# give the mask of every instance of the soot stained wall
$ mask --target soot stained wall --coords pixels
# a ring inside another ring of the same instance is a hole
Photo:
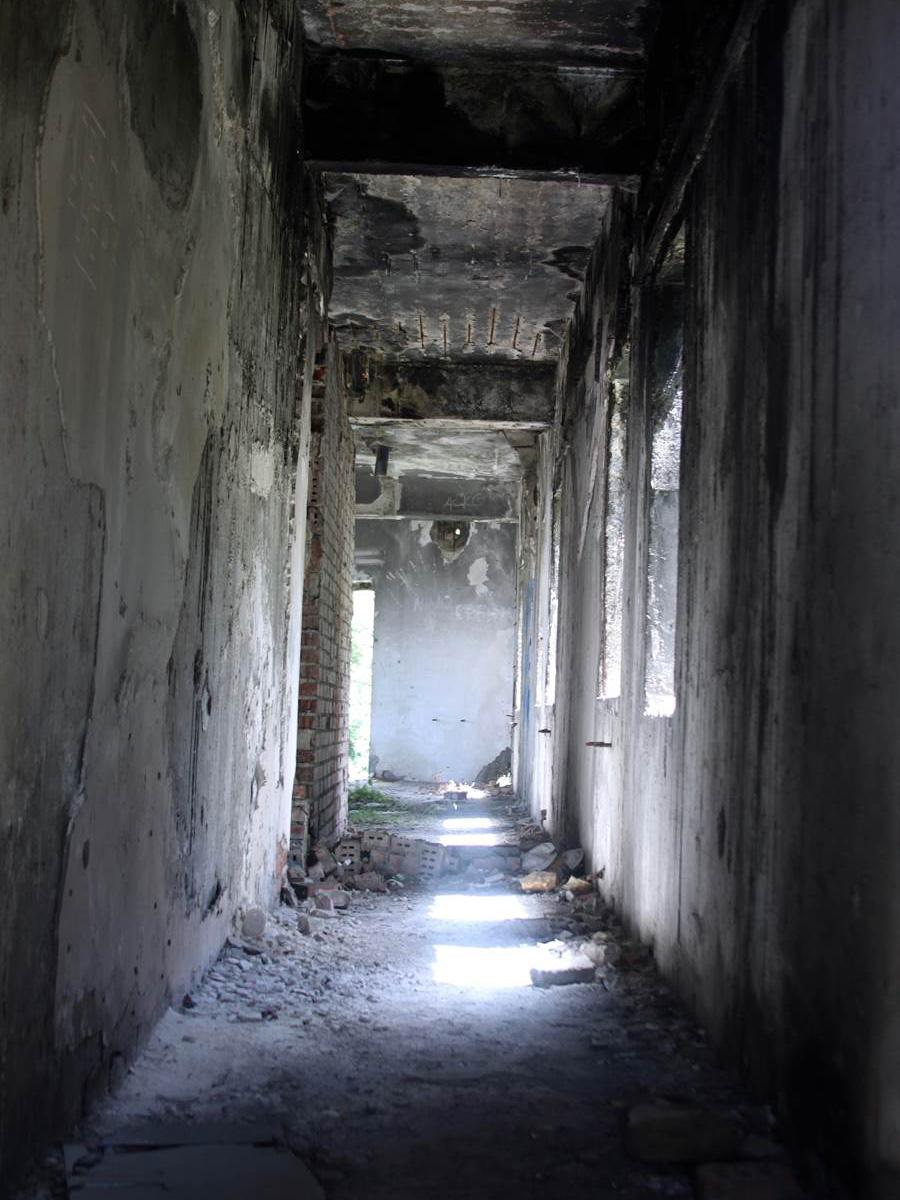
[[[292,10],[275,3],[1,2],[0,10],[0,276],[4,280],[0,334],[0,503],[5,566],[0,579],[4,675],[0,745],[0,874],[5,882],[0,951],[0,1192],[29,1150],[100,1092],[172,996],[182,993],[220,947],[236,907],[276,896],[285,859],[295,752],[302,538],[309,406],[302,398],[303,344],[308,323],[303,250],[310,219],[299,169],[299,31]]]
[[[648,293],[638,298],[631,329],[633,372],[627,414],[623,674],[621,696],[598,700],[605,547],[591,535],[591,505],[603,504],[603,470],[593,471],[591,429],[603,427],[604,388],[591,386],[591,362],[601,353],[588,320],[570,342],[560,378],[561,406],[576,423],[541,474],[535,509],[546,525],[549,488],[561,495],[564,554],[561,562],[559,680],[568,680],[563,711],[557,687],[550,813],[561,831],[573,821],[610,898],[654,951],[728,1056],[777,1101],[799,1139],[842,1167],[854,1196],[895,1197],[900,1189],[900,890],[900,774],[894,692],[900,661],[900,576],[894,534],[898,523],[900,222],[895,196],[900,155],[900,88],[894,62],[900,16],[889,0],[800,0],[768,8],[730,85],[686,205],[686,310],[674,716],[647,716],[644,695],[652,412],[648,411]],[[535,646],[547,635],[548,579],[537,577]],[[518,776],[527,782],[537,760],[522,742]]]
[[[373,678],[372,754],[376,772],[388,771],[409,779],[472,781],[510,742],[516,587],[515,562],[515,525],[497,522],[472,522],[468,542],[457,556],[447,558],[432,538],[432,521],[358,519],[355,545],[375,589],[375,636]]]

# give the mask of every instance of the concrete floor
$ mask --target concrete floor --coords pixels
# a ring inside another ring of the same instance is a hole
[[[404,889],[388,895],[354,894],[348,911],[314,920],[311,935],[298,932],[296,912],[286,907],[271,915],[264,938],[250,952],[231,944],[196,992],[167,1013],[113,1097],[88,1121],[68,1153],[70,1187],[107,1193],[101,1172],[170,1162],[182,1195],[328,1197],[332,1200],[406,1200],[445,1197],[485,1200],[580,1195],[598,1198],[721,1196],[726,1192],[695,1191],[694,1165],[662,1166],[638,1162],[625,1152],[624,1131],[631,1106],[649,1099],[684,1100],[736,1116],[747,1137],[741,1155],[778,1155],[767,1110],[752,1106],[712,1064],[702,1036],[684,1017],[645,956],[590,983],[545,989],[530,986],[526,965],[542,941],[576,929],[570,906],[546,896],[522,896],[513,888],[468,888],[458,883],[434,891]],[[138,1186],[132,1178],[117,1189],[127,1200],[161,1194],[159,1178]],[[263,1151],[271,1183],[246,1191],[239,1171],[263,1171]],[[29,1196],[65,1194],[59,1182]],[[745,1194],[776,1200],[775,1191]]]

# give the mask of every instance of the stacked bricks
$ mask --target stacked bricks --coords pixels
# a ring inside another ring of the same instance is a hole
[[[292,857],[296,858],[308,841],[331,841],[343,831],[347,810],[349,737],[349,696],[355,503],[353,438],[346,412],[343,364],[336,346],[329,344],[314,372],[303,610],[302,618],[298,745],[292,816]]]

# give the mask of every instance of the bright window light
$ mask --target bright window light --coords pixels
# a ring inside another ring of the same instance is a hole
[[[443,826],[445,830],[468,831],[490,829],[494,827],[494,822],[491,818],[483,817],[472,817],[470,818],[448,818],[443,821]]]
[[[452,922],[487,922],[513,920],[527,918],[531,915],[523,898],[515,895],[498,895],[489,896],[466,894],[441,894],[436,896],[428,914],[431,919]]]

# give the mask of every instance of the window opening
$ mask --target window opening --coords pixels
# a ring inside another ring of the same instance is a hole
[[[668,716],[675,712],[675,638],[677,611],[680,467],[683,387],[683,236],[676,239],[656,285],[647,291],[651,338],[647,360],[647,397],[651,444],[651,455],[648,502],[649,516],[647,571],[645,687],[645,715]]]
[[[624,356],[610,382],[610,415],[608,431],[608,451],[604,530],[601,648],[598,694],[599,699],[614,699],[621,695],[622,651],[623,592],[625,543],[625,444],[628,391],[628,357]]]
[[[359,585],[354,588],[351,628],[351,654],[349,710],[349,777],[352,782],[367,779],[370,773],[370,757],[374,644],[375,593],[371,585]]]
[[[558,631],[561,540],[561,512],[562,506],[561,489],[555,489],[552,500],[552,515],[548,589],[546,650],[544,659],[543,701],[545,706],[551,706],[555,703]]]

